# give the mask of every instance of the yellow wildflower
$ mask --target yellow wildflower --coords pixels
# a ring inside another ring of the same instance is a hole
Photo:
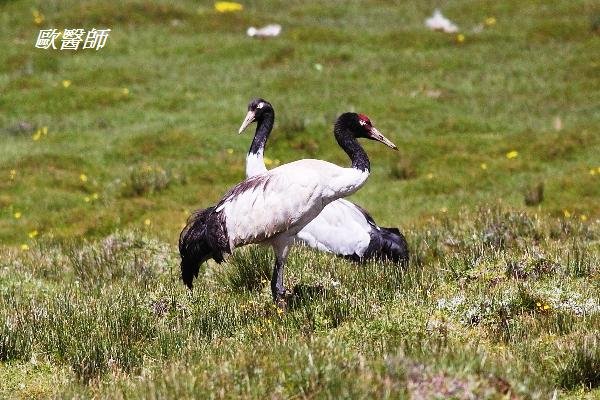
[[[22,215],[22,213],[18,211],[14,213],[14,218],[16,219],[20,219]]]
[[[547,304],[544,304],[543,309],[543,310],[547,310],[551,307]]]
[[[151,225],[151,220],[147,218],[144,220],[144,225],[148,226]]]
[[[541,307],[541,303],[540,302],[536,302],[536,306],[539,307]]]
[[[34,22],[36,25],[40,25],[44,22],[45,18],[43,14],[37,10],[32,10],[32,14]]]
[[[485,25],[489,27],[495,25],[496,23],[497,22],[495,17],[489,17],[485,19]]]
[[[28,233],[29,238],[33,239],[34,238],[39,235],[37,230],[33,230]]]
[[[518,157],[518,152],[515,150],[509,151],[511,152],[506,153],[506,158],[509,159],[513,159],[517,157]]]
[[[457,43],[463,43],[465,40],[465,35],[461,33],[456,36],[456,39]]]
[[[428,177],[426,178],[430,180],[434,178],[434,174],[433,173],[429,173],[425,176]]]
[[[228,154],[233,154],[233,149],[232,148],[228,148],[227,151]]]
[[[486,163],[481,163],[480,166],[482,170],[487,170],[488,167]]]
[[[10,180],[14,180],[16,178],[17,172],[15,169],[11,169],[13,170],[10,170],[9,175],[10,173]]]
[[[277,311],[278,315],[282,315],[284,311],[280,308],[277,308]]]
[[[267,157],[264,157],[264,162],[266,166],[269,166],[273,164],[273,160]]]
[[[45,126],[41,128],[41,132],[44,136],[48,134],[48,128],[49,127]]]
[[[83,173],[81,173],[79,177],[80,181],[85,183],[86,182],[88,181],[88,176]]]
[[[121,93],[126,96],[128,96],[130,92],[128,88],[122,88]]]
[[[589,172],[591,176],[596,175],[596,170],[594,169],[590,169]]]
[[[566,209],[564,209],[563,212],[563,214],[565,218],[569,218],[571,217],[571,213]]]
[[[91,199],[89,196],[85,196],[84,199],[85,202],[88,203],[92,200]]]
[[[439,210],[443,213],[447,213],[448,209],[447,207],[443,207]]]
[[[92,199],[95,200],[97,200],[99,198],[99,194],[97,193],[93,193],[92,195]]]
[[[243,10],[243,5],[239,3],[233,2],[223,1],[219,1],[214,4],[214,6],[215,10],[221,13],[232,12],[240,11]]]
[[[597,167],[597,173],[599,173],[600,175],[600,167]]]
[[[71,84],[72,83],[71,80],[64,80],[62,81],[62,85],[64,88],[68,88]]]
[[[26,244],[22,244],[20,247],[22,251],[27,251],[29,250],[29,246]]]
[[[584,222],[587,221],[588,218],[587,215],[583,214],[581,215],[580,216],[580,220]]]
[[[32,136],[33,141],[37,141],[41,138],[42,132],[41,128],[40,130],[39,128]]]

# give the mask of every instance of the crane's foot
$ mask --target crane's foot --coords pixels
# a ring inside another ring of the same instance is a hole
[[[275,305],[277,308],[277,309],[285,312],[288,308],[288,303],[286,297],[282,297],[275,300]]]
[[[284,286],[280,288],[276,288],[272,289],[272,294],[273,300],[276,305],[281,308],[281,304],[282,305],[287,303],[287,291]]]

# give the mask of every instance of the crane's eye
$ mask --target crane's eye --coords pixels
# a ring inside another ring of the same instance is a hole
[[[262,109],[264,105],[264,102],[260,102],[257,106],[257,109]]]
[[[367,125],[366,124],[366,122],[362,120],[359,120],[359,123],[363,126]]]

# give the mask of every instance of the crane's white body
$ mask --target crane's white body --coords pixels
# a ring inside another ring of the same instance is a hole
[[[321,212],[300,230],[294,230],[289,233],[295,235],[295,239],[318,250],[346,256],[355,254],[361,258],[369,246],[371,238],[370,233],[374,228],[367,220],[361,209],[349,201],[338,197],[323,208]],[[246,161],[246,177],[253,177],[263,174],[268,171],[265,165],[262,150],[256,153],[248,153]],[[340,168],[346,170],[353,170],[357,175],[360,171],[350,168]],[[329,174],[322,176],[329,181]],[[278,168],[270,170],[275,172]],[[285,164],[292,165],[296,163]]]
[[[286,164],[250,177],[235,188],[220,202],[215,211],[223,211],[231,249],[249,243],[272,242],[276,245],[280,241],[287,246],[301,230],[315,218],[331,202],[354,193],[365,183],[370,173],[353,168],[344,168],[325,161],[309,159],[305,159]]]
[[[355,254],[362,257],[369,245],[371,238],[369,232],[373,229],[359,209],[352,203],[344,199],[338,199],[326,206],[321,213],[301,230],[296,236],[299,240],[309,246],[317,249],[321,251],[329,252],[341,255],[350,255]]]

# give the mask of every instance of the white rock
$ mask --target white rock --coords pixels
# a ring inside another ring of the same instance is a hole
[[[454,33],[459,31],[458,27],[451,21],[442,15],[441,11],[439,9],[435,9],[433,15],[425,20],[425,24],[429,29],[438,31],[442,31],[446,33]]]
[[[251,37],[275,37],[280,34],[282,29],[281,25],[277,24],[270,24],[261,28],[249,27],[247,31],[247,35]]]

